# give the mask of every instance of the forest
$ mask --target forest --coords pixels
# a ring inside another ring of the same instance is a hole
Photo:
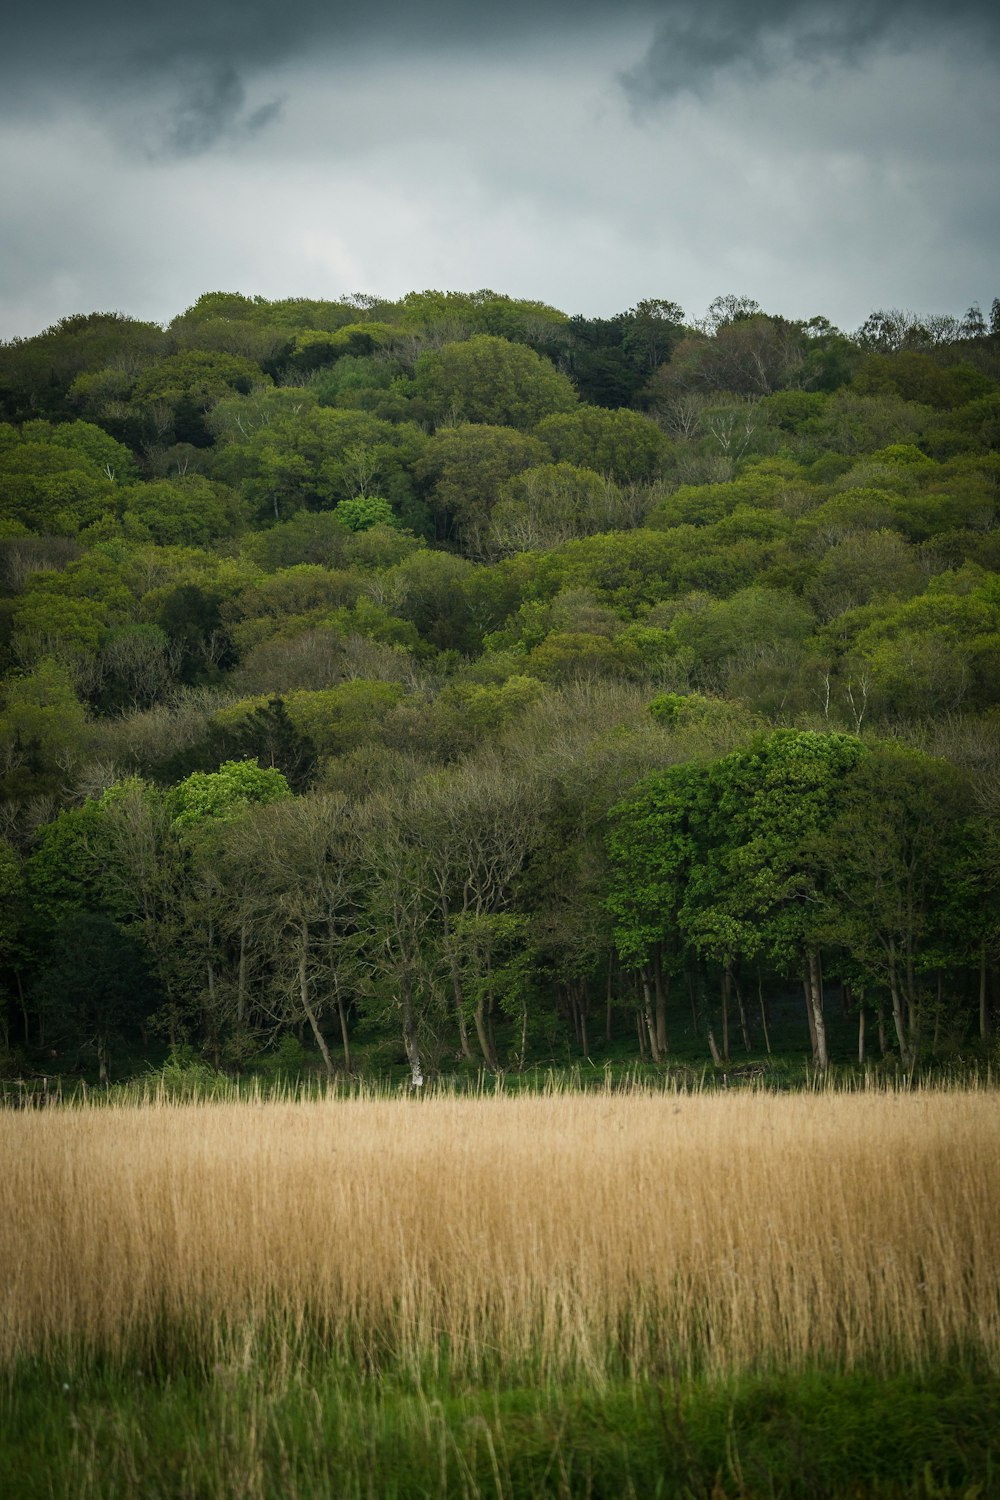
[[[0,345],[0,1077],[118,1081],[173,1061],[227,1075],[310,1072],[429,1079],[601,1061],[730,1069],[749,1057],[788,1056],[821,1070],[853,1060],[899,1069],[990,1061],[1000,994],[1000,300],[958,316],[876,310],[857,331],[767,313],[746,296],[720,296],[700,319],[659,298],[599,320],[500,294],[423,291],[392,302],[362,294],[321,301],[208,293],[164,327],[111,312],[67,317],[37,336]]]

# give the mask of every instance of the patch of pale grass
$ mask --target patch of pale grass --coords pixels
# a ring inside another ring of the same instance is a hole
[[[524,1366],[545,1377],[801,1367],[818,1362],[892,1369],[961,1355],[1000,1369],[1000,1106],[992,1092],[586,1095],[215,1103],[0,1114],[0,1362],[153,1348],[166,1330],[207,1359],[269,1335],[322,1341],[364,1368],[433,1368],[439,1359],[472,1376]]]

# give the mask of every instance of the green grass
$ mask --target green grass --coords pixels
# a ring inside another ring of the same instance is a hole
[[[958,1368],[879,1379],[864,1373],[757,1376],[719,1385],[675,1385],[670,1380],[597,1388],[434,1389],[383,1381],[366,1384],[342,1369],[312,1365],[279,1376],[254,1365],[215,1370],[206,1377],[121,1370],[71,1378],[42,1368],[22,1369],[0,1398],[0,1492],[11,1500],[100,1497],[308,1500],[332,1497],[408,1500],[441,1495],[467,1497],[712,1497],[963,1497],[976,1500],[1000,1493],[1000,1378]]]

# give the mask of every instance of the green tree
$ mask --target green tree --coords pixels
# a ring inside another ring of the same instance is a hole
[[[837,812],[822,837],[826,935],[843,945],[870,981],[888,989],[901,1062],[907,1070],[914,1065],[922,1040],[927,968],[947,955],[961,963],[974,963],[988,924],[986,892],[977,879],[973,854],[973,794],[968,776],[956,767],[906,747],[885,743],[874,746],[848,769],[839,792]]]
[[[436,430],[416,468],[417,476],[424,484],[441,540],[457,538],[474,554],[481,553],[487,535],[490,515],[506,479],[547,459],[547,450],[539,440],[506,426],[465,422]]]
[[[388,500],[374,495],[359,495],[339,501],[336,510],[337,520],[351,532],[365,531],[376,525],[394,527],[398,525],[393,509]]]
[[[650,418],[640,413],[623,409],[611,411],[597,406],[581,405],[573,410],[545,417],[537,426],[536,435],[545,442],[556,462],[565,462],[592,470],[623,483],[653,480],[662,473],[671,451],[671,443],[664,431]]]
[[[227,761],[214,773],[193,773],[171,790],[169,801],[174,823],[179,828],[196,828],[208,820],[227,819],[240,814],[248,805],[272,802],[290,796],[291,792],[285,777],[276,769],[261,767],[254,760]]]
[[[479,422],[531,431],[542,418],[554,412],[572,410],[578,398],[570,380],[555,369],[550,362],[523,345],[487,335],[477,335],[463,342],[447,344],[440,350],[422,355],[417,364],[414,385],[439,423]]]
[[[162,479],[122,489],[118,501],[127,535],[169,546],[205,546],[221,538],[231,536],[244,529],[249,518],[247,506],[240,496],[227,486],[193,473],[170,480]]]

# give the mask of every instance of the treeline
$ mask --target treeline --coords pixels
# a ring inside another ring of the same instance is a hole
[[[290,1036],[304,1036],[328,1069],[351,1066],[355,1034],[373,1065],[407,1057],[414,1076],[463,1060],[497,1070],[571,1047],[586,1055],[610,1044],[662,1061],[682,1032],[715,1058],[771,1046],[770,1004],[799,987],[802,1042],[821,1067],[829,1060],[823,983],[902,1064],[989,1043],[1000,947],[996,908],[1000,674],[1000,302],[959,319],[878,312],[854,333],[765,314],[747,298],[721,297],[697,323],[663,300],[599,321],[485,292],[281,302],[212,293],[164,328],[109,314],[67,319],[35,338],[0,346],[0,835],[0,979],[6,991],[5,1067],[95,1068],[187,1043],[219,1066],[243,1068]]]

